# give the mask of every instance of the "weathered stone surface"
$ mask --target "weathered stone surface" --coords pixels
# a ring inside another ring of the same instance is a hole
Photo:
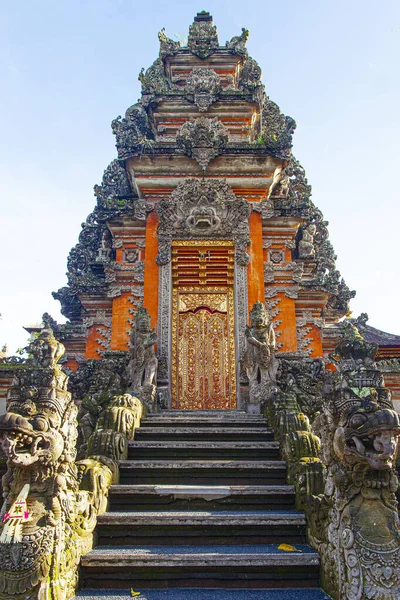
[[[127,391],[139,397],[151,412],[157,411],[156,402],[156,387],[158,360],[155,354],[154,346],[157,341],[157,336],[155,330],[150,328],[150,318],[147,310],[143,308],[139,308],[135,318],[134,325],[131,332],[131,343],[130,358],[127,368],[127,378],[128,386]]]
[[[247,375],[249,382],[249,401],[245,409],[250,413],[261,413],[261,409],[268,397],[276,381],[276,372],[278,365],[274,356],[276,348],[275,336],[270,317],[265,307],[262,303],[256,302],[250,312],[251,326],[246,328],[245,334],[246,338],[246,350],[243,359],[243,366],[246,370]]]
[[[30,358],[16,372],[7,399],[7,414],[0,416],[0,433],[2,450],[7,458],[7,471],[3,478],[4,502],[1,513],[3,523],[0,538],[0,598],[7,600],[38,599],[63,600],[74,596],[78,578],[77,566],[80,556],[92,548],[93,534],[97,516],[106,510],[109,485],[118,481],[118,470],[114,452],[110,454],[97,444],[95,454],[76,462],[77,420],[77,408],[67,388],[68,379],[58,363],[64,352],[64,346],[56,340],[47,322],[46,326],[29,347]],[[103,432],[109,427],[127,443],[127,436],[133,437],[133,429],[139,422],[140,402],[133,400],[135,415],[130,423],[120,413],[114,420],[102,415],[101,427]]]
[[[352,599],[356,597],[390,599],[400,594],[400,532],[395,494],[398,486],[395,465],[400,428],[399,417],[393,409],[389,391],[384,387],[382,375],[374,361],[378,345],[365,341],[351,322],[344,322],[343,327],[343,338],[331,356],[338,370],[325,380],[323,410],[314,422],[314,429],[321,439],[320,457],[328,467],[324,495],[315,500],[311,531],[313,542],[319,550],[324,568],[325,585],[334,598]]]
[[[211,15],[205,11],[198,13],[189,29],[188,44],[189,50],[196,56],[202,59],[208,58],[211,55],[217,50],[219,46],[217,30],[213,23]]]
[[[25,366],[16,373],[7,401],[7,413],[0,418],[0,433],[3,450],[7,458],[7,472],[3,478],[4,502],[1,514],[3,525],[0,540],[0,566],[2,573],[0,584],[0,597],[9,600],[26,598],[35,599],[48,598],[60,600],[74,595],[77,581],[76,563],[82,553],[90,549],[95,521],[89,515],[105,509],[105,498],[113,476],[107,461],[93,460],[85,464],[75,463],[77,434],[76,419],[77,409],[67,389],[67,378],[57,363],[65,350],[49,328],[45,328],[29,348],[31,355]],[[91,482],[86,488],[86,480]]]
[[[178,147],[182,148],[185,153],[196,160],[201,166],[203,171],[205,171],[209,162],[219,154],[226,145],[229,140],[229,136],[225,127],[217,118],[213,119],[208,119],[204,117],[199,117],[198,119],[189,121],[182,126],[176,139]]]

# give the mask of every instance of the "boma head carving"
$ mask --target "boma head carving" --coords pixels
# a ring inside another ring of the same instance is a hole
[[[56,467],[61,461],[72,462],[75,458],[74,442],[77,436],[76,419],[77,410],[70,393],[65,390],[67,376],[63,374],[55,375],[51,369],[45,371],[27,368],[19,373],[17,383],[11,387],[9,394],[6,414],[0,417],[0,431],[1,445],[10,465],[26,468],[35,465]],[[63,387],[58,387],[61,379]],[[31,391],[28,395],[25,390]]]

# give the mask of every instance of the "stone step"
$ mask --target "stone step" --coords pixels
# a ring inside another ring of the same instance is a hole
[[[298,552],[287,552],[279,551],[277,545],[269,545],[241,546],[237,545],[203,546],[99,546],[81,558],[83,588],[107,589],[121,588],[139,590],[143,588],[221,588],[225,589],[299,587],[318,588],[319,555],[307,545],[297,545]]]
[[[293,486],[286,485],[276,486],[228,486],[212,485],[208,486],[194,485],[112,485],[109,494],[110,506],[109,511],[120,510],[142,510],[146,511],[155,509],[190,510],[257,510],[290,509],[294,508],[295,493]]]
[[[136,544],[151,545],[155,544],[162,545],[179,544],[195,545],[228,544],[233,540],[238,544],[264,544],[285,543],[296,544],[305,542],[306,522],[304,514],[294,511],[168,511],[152,512],[120,511],[108,512],[98,517],[97,532],[99,545],[127,545]]]
[[[180,414],[173,415],[169,414],[156,413],[152,415],[147,415],[141,422],[141,427],[164,427],[168,425],[175,427],[206,426],[211,428],[215,427],[242,428],[252,428],[267,427],[268,421],[264,416],[242,415],[234,415],[230,416],[222,415],[212,415]]]
[[[192,410],[170,409],[164,409],[157,413],[148,413],[145,417],[150,419],[167,418],[174,419],[172,418],[187,417],[196,419],[199,418],[206,418],[211,420],[216,419],[228,420],[229,419],[262,419],[266,418],[262,414],[256,415],[250,415],[244,410]]]
[[[135,432],[135,440],[138,441],[155,440],[153,441],[179,440],[208,441],[206,440],[218,441],[236,441],[239,439],[243,441],[271,441],[275,438],[272,428],[264,427],[244,427],[237,431],[236,428],[216,426],[215,427],[201,426],[194,425],[191,427],[160,426],[154,427],[148,424],[147,426],[138,428]]]
[[[157,460],[150,460],[134,461],[120,461],[120,484],[213,484],[217,482],[224,485],[264,485],[268,484],[275,485],[284,485],[286,481],[286,462],[282,461],[216,460],[197,461],[193,460],[171,460],[167,461]]]
[[[331,600],[331,598],[318,588],[260,589],[231,589],[226,591],[222,589],[175,589],[141,589],[137,600]],[[127,588],[124,590],[110,590],[104,591],[92,589],[83,590],[76,595],[73,600],[127,600],[131,597],[131,590]]]
[[[139,460],[150,459],[154,460],[185,459],[225,459],[238,460],[242,459],[246,460],[271,460],[280,458],[280,446],[279,442],[272,441],[264,442],[257,442],[237,441],[233,442],[197,441],[180,441],[177,440],[173,442],[169,441],[133,441],[129,443],[129,449],[128,458],[132,460]]]

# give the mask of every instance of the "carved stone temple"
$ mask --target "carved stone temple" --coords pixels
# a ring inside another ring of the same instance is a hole
[[[338,272],[325,218],[313,202],[304,169],[291,151],[296,124],[266,94],[259,65],[246,51],[247,29],[221,46],[211,15],[203,11],[194,18],[185,47],[159,32],[160,55],[140,76],[142,99],[112,121],[118,157],[105,169],[101,185],[95,185],[96,204],[68,257],[68,284],[53,294],[60,301],[66,325],[43,314],[43,327],[27,348],[27,358],[0,356],[0,379],[7,410],[0,418],[3,503],[0,531],[0,600],[49,600],[138,597],[147,600],[277,599],[392,600],[400,598],[400,531],[396,464],[400,419],[400,338],[367,325],[368,316],[349,319],[349,302],[354,294]]]

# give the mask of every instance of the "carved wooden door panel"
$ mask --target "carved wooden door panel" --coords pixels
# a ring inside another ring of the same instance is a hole
[[[219,289],[214,293],[186,292],[182,290],[174,292],[173,331],[173,408],[193,410],[232,409],[236,407],[235,362],[233,331],[233,295],[232,290],[223,291]]]

